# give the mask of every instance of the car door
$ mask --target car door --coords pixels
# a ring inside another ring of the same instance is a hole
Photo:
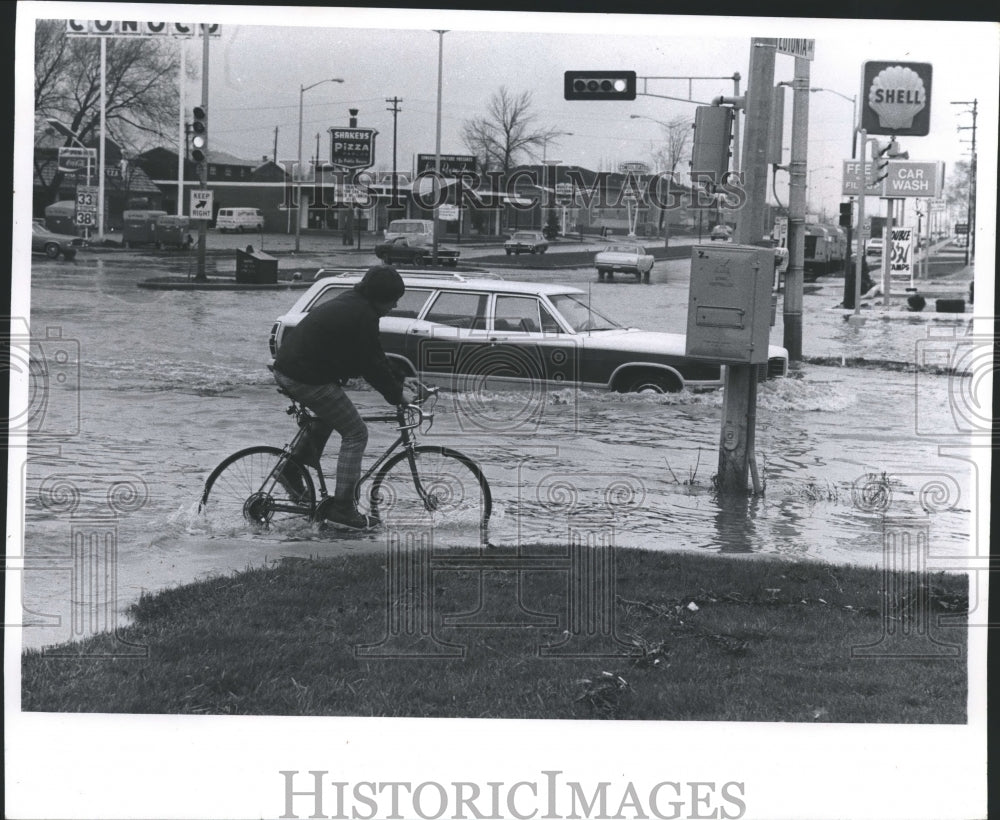
[[[574,335],[567,333],[560,323],[539,297],[533,295],[495,294],[491,313],[492,331],[489,335],[489,350],[483,368],[493,380],[499,383],[510,382],[526,383],[530,385],[573,383],[578,381],[578,352]]]
[[[488,291],[442,289],[433,295],[423,317],[410,325],[406,335],[406,355],[421,376],[436,384],[454,389],[469,389],[468,377],[475,374],[483,353],[490,343],[487,330],[487,318],[489,295]]]

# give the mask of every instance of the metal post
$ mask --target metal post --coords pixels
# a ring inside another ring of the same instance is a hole
[[[294,251],[300,252],[302,189],[301,185],[302,173],[302,151],[303,129],[303,103],[305,87],[300,84],[300,90],[298,128],[298,147],[296,177],[296,197],[295,208],[296,214],[295,219],[296,227]]]
[[[209,27],[206,23],[202,27],[203,44],[202,67],[202,83],[201,106],[207,113],[209,110],[208,104],[209,92]],[[197,264],[195,279],[201,281],[207,280],[206,270],[207,220],[199,220],[198,237]],[[208,172],[207,168],[209,163],[208,144],[205,145],[205,161],[199,164],[199,183],[202,190],[207,189]]]
[[[858,322],[863,322],[860,316],[861,285],[863,274],[863,266],[865,254],[864,245],[864,231],[865,207],[868,182],[868,176],[865,170],[865,154],[867,146],[867,131],[859,128],[858,139],[861,146],[861,170],[860,175],[861,181],[858,201],[856,229],[858,240],[858,251],[855,268],[855,287],[854,312],[851,320]]]
[[[742,169],[745,175],[747,200],[737,219],[736,241],[747,246],[759,242],[762,235],[763,215],[766,198],[768,132],[772,115],[775,54],[774,41],[754,37],[751,41],[750,67],[746,105],[746,127],[744,137]],[[746,494],[750,463],[754,456],[757,382],[755,366],[747,364],[726,365],[724,383],[724,404],[720,439],[717,487],[721,494]]]
[[[176,212],[178,216],[183,215],[184,179],[184,163],[186,151],[185,116],[185,94],[186,60],[185,37],[178,38],[180,63],[178,84],[179,90],[179,122],[177,175],[178,183]]]
[[[793,112],[789,172],[789,235],[788,239],[789,263],[785,279],[785,290],[783,302],[784,345],[788,351],[790,361],[802,361],[802,314],[804,271],[804,240],[806,204],[806,188],[804,184],[807,171],[808,110],[809,98],[810,61],[796,56],[794,63],[793,100]]]
[[[436,118],[435,157],[435,170],[433,188],[433,202],[434,208],[433,217],[432,258],[435,266],[438,262],[439,198],[440,187],[441,122],[442,112],[442,86],[443,64],[443,36],[448,30],[435,30],[439,37],[438,65]]]
[[[105,176],[106,116],[106,37],[100,37],[100,137],[98,171],[98,189],[97,233],[99,241],[103,241],[105,224],[104,220],[105,202]]]

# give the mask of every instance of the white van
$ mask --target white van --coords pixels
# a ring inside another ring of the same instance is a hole
[[[216,219],[216,229],[220,232],[235,231],[241,233],[245,231],[259,231],[263,229],[264,219],[261,209],[245,207],[234,207],[232,208],[219,208]]]
[[[385,239],[389,241],[401,237],[407,237],[409,246],[433,244],[434,226],[433,220],[413,219],[398,219],[391,221],[385,231]]]

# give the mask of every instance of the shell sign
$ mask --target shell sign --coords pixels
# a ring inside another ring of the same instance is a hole
[[[864,62],[862,92],[862,113],[861,126],[869,135],[924,136],[929,134],[931,93],[932,65],[928,63],[870,62]]]

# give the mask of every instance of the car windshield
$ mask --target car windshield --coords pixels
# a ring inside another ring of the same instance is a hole
[[[586,299],[582,295],[570,294],[557,294],[550,296],[550,301],[574,331],[579,332],[598,330],[607,330],[618,329],[624,326],[592,309]]]

